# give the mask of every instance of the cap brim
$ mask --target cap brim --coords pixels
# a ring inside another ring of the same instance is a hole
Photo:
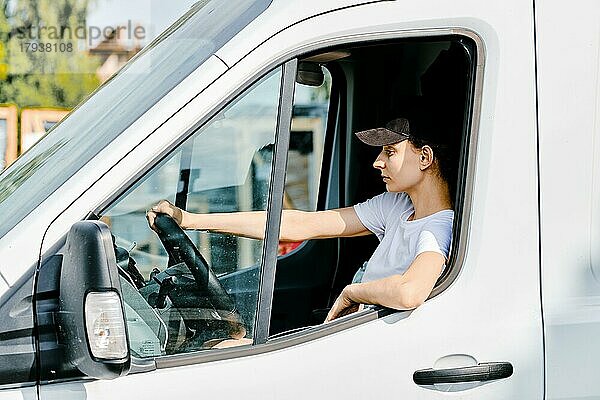
[[[385,128],[378,128],[357,132],[355,134],[359,140],[368,145],[375,146],[383,146],[392,144],[400,142],[409,138],[409,136],[395,132]]]

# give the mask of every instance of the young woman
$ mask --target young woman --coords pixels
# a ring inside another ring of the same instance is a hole
[[[447,261],[451,241],[453,217],[451,188],[448,182],[454,182],[452,157],[448,153],[448,147],[440,144],[439,134],[421,124],[415,124],[417,128],[412,130],[407,119],[398,117],[384,127],[355,133],[359,139],[369,145],[383,147],[373,165],[380,173],[388,191],[353,207],[313,212],[283,210],[280,234],[280,241],[301,241],[320,238],[347,237],[376,234],[380,242],[367,264],[363,275],[358,281],[345,287],[335,302],[326,319],[330,321],[358,310],[360,304],[374,304],[396,309],[413,309],[422,304],[430,294]],[[207,230],[263,240],[266,215],[265,211],[206,214],[197,214],[186,212],[165,201],[161,201],[147,213],[149,225],[153,228],[156,213],[170,214],[182,228]]]

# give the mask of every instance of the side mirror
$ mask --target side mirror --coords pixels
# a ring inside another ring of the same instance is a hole
[[[99,221],[80,221],[72,226],[67,237],[61,270],[59,302],[59,320],[61,339],[66,343],[68,361],[87,376],[102,379],[113,379],[126,373],[130,366],[130,354],[118,270],[110,231],[106,224]]]

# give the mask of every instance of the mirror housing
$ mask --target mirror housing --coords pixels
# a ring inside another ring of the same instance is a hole
[[[66,345],[68,362],[88,376],[100,379],[113,379],[128,372],[130,365],[130,355],[122,296],[118,270],[111,233],[107,225],[102,222],[86,220],[78,222],[72,226],[67,236],[60,277],[59,312],[59,332],[62,340]]]

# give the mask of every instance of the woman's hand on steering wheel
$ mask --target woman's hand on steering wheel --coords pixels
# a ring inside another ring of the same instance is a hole
[[[178,225],[185,229],[185,227],[183,224],[184,211],[174,205],[166,200],[161,200],[160,202],[153,206],[151,208],[146,214],[146,218],[151,229],[157,231],[156,227],[154,223],[157,213],[161,213],[166,214],[172,217]]]
[[[148,222],[151,228],[155,231],[169,256],[169,265],[184,263],[189,269],[200,292],[208,297],[214,312],[214,319],[225,322],[229,325],[229,337],[236,339],[243,338],[246,334],[245,324],[236,308],[236,303],[229,293],[224,288],[212,269],[192,241],[183,231],[181,220],[185,212],[163,199],[147,213]]]

